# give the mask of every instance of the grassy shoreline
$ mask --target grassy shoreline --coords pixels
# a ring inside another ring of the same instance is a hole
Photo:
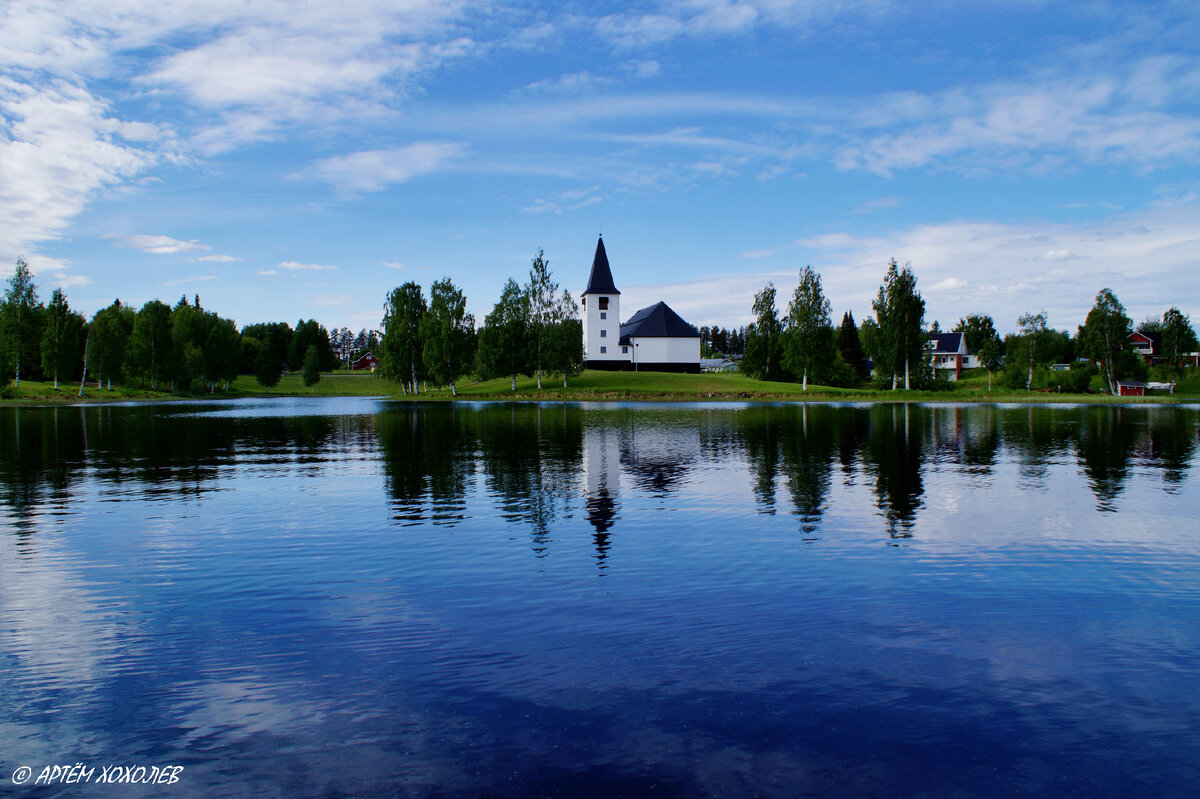
[[[761,381],[736,374],[694,375],[641,372],[613,372],[587,371],[562,386],[561,378],[544,377],[542,390],[537,388],[535,378],[519,378],[514,392],[508,378],[459,385],[457,398],[446,388],[405,396],[397,386],[363,373],[329,373],[312,389],[304,387],[299,374],[285,375],[278,386],[267,391],[250,376],[240,376],[229,391],[176,393],[121,386],[109,391],[89,383],[80,399],[77,385],[61,385],[56,391],[50,383],[23,381],[20,388],[8,387],[2,405],[86,404],[124,402],[148,402],[304,396],[325,397],[371,396],[410,401],[511,401],[790,402],[902,402],[1068,404],[1179,404],[1200,402],[1200,393],[1187,380],[1181,393],[1140,397],[1117,397],[1100,394],[1076,394],[1016,391],[1004,387],[989,391],[983,381],[965,380],[946,391],[896,391],[813,386],[805,393],[798,384]]]

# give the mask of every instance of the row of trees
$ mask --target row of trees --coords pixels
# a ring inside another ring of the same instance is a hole
[[[703,348],[702,357],[727,356],[739,356],[744,354],[746,327],[728,329],[715,325],[713,326],[701,326],[699,330]]]
[[[573,298],[553,280],[548,261],[540,249],[533,259],[527,283],[521,285],[509,277],[496,304],[477,332],[473,316],[467,312],[464,293],[448,278],[432,283],[428,302],[419,283],[408,282],[391,291],[384,305],[384,329],[377,353],[382,376],[400,384],[404,392],[418,394],[426,382],[449,386],[453,395],[457,395],[457,379],[472,373],[482,379],[509,376],[515,391],[517,375],[535,375],[540,389],[544,373],[562,376],[565,385],[568,377],[580,373],[583,365],[582,327]]]
[[[0,306],[0,380],[43,379],[54,383],[90,379],[111,389],[114,383],[134,383],[157,390],[226,389],[239,373],[255,374],[264,386],[275,386],[286,369],[304,367],[319,378],[319,372],[336,368],[338,361],[329,332],[314,320],[300,320],[294,329],[286,323],[248,325],[239,332],[234,321],[202,308],[198,294],[190,303],[185,295],[172,307],[155,298],[136,309],[118,300],[97,312],[90,321],[71,308],[61,289],[55,288],[48,304],[42,305],[26,261],[19,259]],[[371,341],[362,333],[364,344]]]
[[[848,311],[835,332],[831,319],[831,304],[823,292],[819,274],[806,265],[784,316],[778,315],[775,285],[769,284],[754,296],[754,322],[746,328],[742,372],[763,379],[800,381],[806,391],[809,380],[825,385],[853,386],[868,378],[867,357],[872,360],[876,378],[894,389],[929,388],[943,383],[929,357],[928,332],[941,332],[937,321],[927,330],[924,320],[925,305],[910,265],[901,267],[892,258],[871,307],[875,313],[858,328]],[[989,374],[1003,369],[1009,386],[1030,389],[1039,383],[1077,391],[1085,391],[1092,375],[1100,374],[1106,389],[1115,394],[1119,379],[1147,377],[1147,366],[1134,350],[1130,337],[1134,326],[1115,294],[1108,287],[1098,292],[1094,306],[1075,335],[1049,328],[1046,312],[1022,314],[1017,321],[1018,331],[1001,339],[990,316],[973,315],[960,318],[952,332],[961,332]],[[1159,319],[1147,319],[1137,329],[1161,334],[1163,368],[1177,377],[1182,375],[1186,355],[1200,346],[1189,318],[1174,306]],[[1049,373],[1050,364],[1072,363],[1071,373]]]
[[[787,314],[780,318],[776,304],[777,291],[771,283],[755,295],[753,307],[755,322],[746,327],[744,355],[741,362],[741,370],[748,375],[769,380],[800,381],[805,391],[810,380],[821,385],[844,386],[858,385],[868,374],[863,342],[883,344],[883,337],[877,334],[878,325],[861,333],[850,312],[845,313],[839,326],[835,330],[831,317],[832,305],[824,293],[819,274],[807,265],[800,273],[799,282],[787,307]],[[900,306],[884,305],[888,333],[900,331]],[[895,347],[888,347],[886,352],[880,349],[878,364],[903,353]],[[881,294],[889,302],[895,301]]]

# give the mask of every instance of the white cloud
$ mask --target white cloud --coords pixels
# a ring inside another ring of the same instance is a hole
[[[271,269],[266,270],[257,270],[256,274],[264,276],[276,275],[278,271]]]
[[[386,267],[399,270],[402,269],[407,269],[406,265],[399,262],[391,261],[382,261],[381,264]]]
[[[318,271],[335,270],[339,267],[329,265],[311,264],[307,264],[294,261],[285,261],[278,264],[279,268],[291,271],[298,271],[305,270]]]
[[[212,248],[196,240],[179,240],[163,235],[148,235],[142,234],[124,237],[118,237],[114,234],[110,234],[105,238],[117,238],[115,246],[141,250],[146,253],[157,254],[174,254],[182,252],[204,251]],[[199,260],[210,260],[203,258]]]
[[[196,261],[212,262],[227,263],[240,261],[243,259],[225,254],[215,254],[213,255],[202,256],[192,259]]]
[[[930,94],[906,93],[875,98],[851,119],[850,142],[838,147],[833,160],[840,169],[863,169],[886,176],[898,171],[942,163],[970,174],[993,173],[1019,169],[1035,173],[1056,170],[1078,163],[1122,163],[1146,169],[1160,169],[1179,161],[1193,163],[1200,157],[1200,117],[1181,108],[1165,110],[1160,103],[1186,75],[1156,72],[1165,87],[1150,93],[1144,87],[1143,62],[1124,71],[1080,77],[1034,76],[1025,81],[957,87]],[[898,116],[906,122],[901,133],[881,130],[882,124],[894,125]],[[881,107],[893,108],[897,113],[883,113]]]
[[[1071,260],[1077,259],[1079,257],[1073,253],[1068,249],[1064,248],[1062,249],[1048,250],[1037,257],[1037,260],[1052,262]]]
[[[365,151],[329,158],[315,163],[299,177],[311,177],[324,181],[344,193],[376,192],[391,184],[402,183],[415,177],[437,171],[465,152],[465,146],[455,142],[425,141],[393,149]]]
[[[217,279],[217,275],[196,275],[160,283],[159,285],[167,287],[171,286],[175,286],[198,282],[213,280]]]
[[[0,75],[0,157],[0,258],[7,261],[41,243],[58,237],[97,192],[138,174],[155,163],[158,156],[119,142],[113,131],[118,125],[109,115],[105,103],[80,88],[57,81],[34,87]]]

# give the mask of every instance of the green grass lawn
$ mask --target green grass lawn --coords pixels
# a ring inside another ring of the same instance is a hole
[[[1200,374],[1191,374],[1179,384],[1176,394],[1135,398],[1020,391],[1000,386],[998,376],[993,376],[992,390],[988,391],[986,371],[967,375],[946,391],[893,391],[870,389],[848,389],[811,385],[805,393],[797,383],[759,381],[740,374],[691,374],[589,371],[570,379],[565,389],[560,378],[545,375],[541,391],[532,377],[519,377],[515,393],[508,378],[479,382],[459,381],[458,397],[470,400],[638,400],[664,401],[739,400],[994,402],[1193,402],[1200,399]],[[265,396],[376,396],[404,398],[401,388],[364,372],[348,372],[325,373],[313,389],[306,388],[299,374],[286,374],[277,386],[267,390],[252,376],[240,376],[229,391],[174,393],[117,385],[110,391],[89,383],[84,392],[83,401],[157,400]],[[78,385],[62,384],[56,391],[50,383],[24,380],[19,389],[9,385],[4,391],[10,402],[36,403],[78,402]],[[431,387],[413,399],[451,399],[450,389]]]

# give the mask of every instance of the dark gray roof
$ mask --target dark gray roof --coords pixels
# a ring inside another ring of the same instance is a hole
[[[928,334],[930,340],[933,344],[933,352],[951,353],[955,353],[959,351],[960,343],[963,333],[959,332],[954,332],[950,333],[932,333]]]
[[[700,338],[698,330],[684,320],[664,303],[660,302],[652,306],[640,310],[620,327],[620,344],[628,344],[630,336],[645,337],[659,337]]]
[[[621,294],[615,286],[606,253],[602,238],[598,240],[587,287],[582,294]]]

